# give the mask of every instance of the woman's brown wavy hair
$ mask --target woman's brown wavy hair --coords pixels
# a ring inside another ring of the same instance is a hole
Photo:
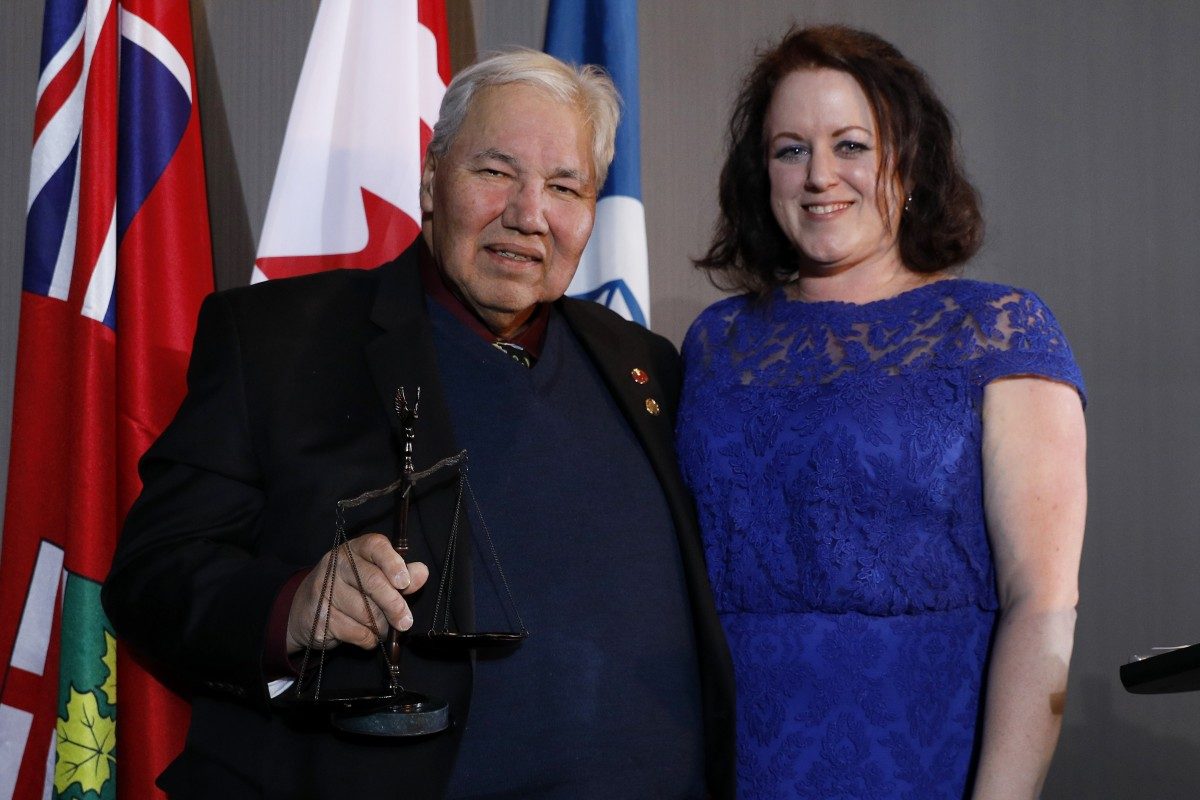
[[[719,184],[720,212],[708,252],[695,262],[721,287],[764,295],[792,279],[796,271],[797,252],[778,225],[769,204],[770,189],[764,135],[765,117],[777,85],[788,75],[802,69],[829,68],[852,75],[864,91],[880,131],[881,152],[879,186],[891,179],[892,164],[903,185],[911,188],[911,198],[899,224],[898,239],[902,263],[914,272],[931,273],[950,269],[971,259],[983,241],[983,225],[977,193],[962,171],[949,114],[934,93],[925,74],[894,47],[874,34],[847,27],[833,25],[790,29],[778,45],[761,54],[742,85],[729,126],[729,147]]]

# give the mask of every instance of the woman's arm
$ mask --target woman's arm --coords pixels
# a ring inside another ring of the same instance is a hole
[[[1040,793],[1058,737],[1064,708],[1078,596],[1078,576],[1086,510],[1085,430],[1081,400],[1073,387],[1040,378],[1014,378],[994,382],[985,387],[983,414],[983,464],[985,512],[996,571],[1001,610],[988,671],[981,755],[974,793],[975,800],[1036,798]]]

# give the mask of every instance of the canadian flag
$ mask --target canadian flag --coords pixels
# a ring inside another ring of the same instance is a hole
[[[414,240],[420,231],[419,184],[423,158],[451,72],[444,0],[324,0],[319,9],[296,91],[255,262],[252,282],[338,268],[370,268],[393,259]]]

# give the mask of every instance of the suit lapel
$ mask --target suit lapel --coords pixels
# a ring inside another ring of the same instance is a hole
[[[398,456],[397,463],[403,464],[403,431],[394,409],[396,393],[402,386],[411,405],[420,387],[419,417],[415,426],[414,465],[417,472],[458,451],[448,409],[439,376],[431,328],[426,314],[415,245],[382,270],[380,284],[370,318],[381,330],[380,335],[366,344],[365,353],[378,399],[387,415]],[[424,622],[418,608],[426,605],[431,622],[433,601],[448,546],[456,496],[456,483],[429,479],[438,488],[427,492],[423,483],[409,520],[410,558],[428,563],[433,571],[429,589],[420,594],[430,602],[414,602],[415,629]],[[459,625],[467,627],[473,618],[468,559],[458,558],[452,610]],[[464,524],[459,536],[462,542],[470,535]]]
[[[668,497],[686,495],[679,475],[674,449],[673,414],[667,402],[673,391],[662,385],[656,365],[648,348],[637,337],[619,337],[612,324],[604,322],[580,301],[564,299],[557,306],[589,354],[645,451]],[[636,382],[633,375],[635,367],[646,372],[647,382],[643,384]],[[656,415],[647,406],[651,400],[659,410]]]
[[[453,452],[454,445],[449,415],[439,381],[431,330],[426,314],[414,248],[410,249],[384,270],[370,319],[383,330],[378,337],[367,343],[366,355],[379,399],[383,405],[398,443],[402,434],[394,406],[397,390],[403,387],[410,402],[414,401],[417,388],[421,389],[420,415],[416,430],[415,462],[418,470]]]

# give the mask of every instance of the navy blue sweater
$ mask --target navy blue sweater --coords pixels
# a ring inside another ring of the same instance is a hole
[[[551,319],[542,356],[533,369],[525,368],[478,337],[436,304],[430,304],[439,368],[458,444],[470,452],[470,478],[530,638],[514,649],[478,654],[471,706],[448,798],[687,798],[703,796],[703,727],[693,628],[673,524],[659,484],[640,445],[583,349],[557,313]],[[479,526],[475,526],[474,585],[478,629],[510,627],[506,598],[494,575]]]

